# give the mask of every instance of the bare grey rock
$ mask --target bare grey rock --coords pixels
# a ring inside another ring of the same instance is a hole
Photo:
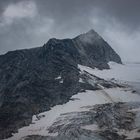
[[[66,39],[60,40],[55,38],[51,39],[45,44],[41,47],[30,49],[12,51],[0,56],[0,139],[10,137],[12,133],[16,132],[20,127],[25,126],[31,123],[31,119],[33,114],[37,114],[50,109],[50,107],[67,102],[71,96],[77,93],[82,90],[90,89],[98,89],[97,85],[93,85],[85,78],[86,83],[82,84],[79,81],[80,75],[77,64],[80,64],[92,67],[92,68],[96,67],[100,69],[109,68],[108,63],[110,60],[121,64],[121,59],[116,53],[95,31],[92,30],[87,33],[79,36],[73,39]],[[113,86],[113,85],[102,80],[99,81],[109,86]],[[60,80],[56,78],[60,76]]]

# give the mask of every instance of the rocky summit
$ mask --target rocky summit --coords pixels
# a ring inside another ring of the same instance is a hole
[[[102,37],[97,34],[93,29],[88,32],[80,35],[72,39],[62,39],[62,40],[53,38],[41,47],[21,50],[11,51],[5,54],[0,56],[0,139],[8,138],[20,128],[23,126],[27,126],[31,123],[32,117],[35,114],[48,110],[55,105],[62,104],[68,101],[72,95],[76,94],[80,91],[88,90],[90,89],[94,90],[99,88],[97,84],[93,84],[88,80],[95,79],[102,85],[108,87],[112,87],[116,86],[116,84],[109,82],[87,73],[81,74],[78,67],[78,64],[91,67],[92,68],[105,69],[109,69],[108,61],[112,61],[122,64],[121,60],[119,56]],[[80,78],[86,82],[79,82]]]

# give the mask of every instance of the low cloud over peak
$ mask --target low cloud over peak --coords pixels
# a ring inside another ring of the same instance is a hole
[[[117,0],[108,0],[104,1],[100,0],[70,0],[72,1],[64,0],[7,0],[5,1],[0,1],[0,43],[1,41],[0,52],[1,54],[11,50],[34,47],[39,46],[45,43],[48,39],[53,37],[60,38],[72,38],[91,29],[93,29],[99,33],[121,56],[124,61],[140,61],[140,57],[138,53],[140,50],[139,43],[140,45],[140,22],[139,15],[140,11],[139,4],[140,6],[140,1],[136,0]]]

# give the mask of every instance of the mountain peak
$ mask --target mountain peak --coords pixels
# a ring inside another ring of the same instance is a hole
[[[28,125],[32,122],[32,115],[48,110],[52,107],[59,104],[64,104],[70,99],[72,95],[76,94],[82,91],[99,89],[95,86],[97,85],[89,84],[91,80],[86,78],[90,78],[89,74],[86,75],[79,71],[79,64],[93,68],[104,69],[109,69],[108,61],[113,61],[121,64],[121,59],[117,53],[93,30],[91,30],[86,33],[82,34],[77,37],[73,39],[59,39],[53,38],[51,39],[41,47],[32,49],[15,51],[11,53],[6,54],[0,57],[0,109],[0,139],[6,138],[11,136],[13,132],[17,132],[17,129],[23,126]],[[85,80],[81,84],[79,81],[82,76]],[[37,115],[37,121],[41,118]],[[70,133],[74,131],[70,129]],[[44,128],[43,131],[47,131]],[[51,130],[48,131],[51,132]]]
[[[88,43],[92,43],[98,40],[102,39],[100,35],[92,29],[90,30],[89,31],[78,36],[75,38],[83,42]]]
[[[97,34],[97,32],[94,32],[96,31],[92,29],[90,30],[85,34]]]

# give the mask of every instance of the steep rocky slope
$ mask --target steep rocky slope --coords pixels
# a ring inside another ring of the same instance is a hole
[[[78,64],[83,64],[81,65],[89,66],[93,68],[96,67],[100,69],[105,69],[109,68],[107,63],[110,61],[115,61],[113,62],[121,63],[121,61],[120,57],[116,53],[109,45],[106,41],[104,41],[102,37],[97,34],[94,30],[90,30],[90,31],[84,34],[80,35],[77,37],[73,39],[74,43],[80,54],[80,58],[78,62]]]
[[[51,39],[45,44],[42,47],[30,49],[12,51],[0,56],[0,139],[8,137],[19,128],[23,126],[28,125],[31,121],[32,115],[47,110],[49,110],[52,106],[66,102],[70,99],[71,96],[77,93],[82,90],[92,89],[92,90],[100,88],[96,85],[90,84],[89,82],[81,83],[79,81],[81,75],[79,74],[78,64],[89,66],[93,68],[96,67],[100,69],[109,68],[108,63],[110,60],[121,64],[121,59],[111,47],[93,30],[92,30],[87,33],[80,35],[73,39],[66,39],[60,40],[55,38]],[[105,84],[110,87],[115,85],[111,83]]]
[[[102,79],[95,76],[94,73],[105,73],[114,71],[113,69],[105,70],[99,70],[90,68],[82,65],[78,65],[80,72],[80,76],[79,81],[83,86],[80,91],[76,94],[72,96],[68,102],[61,105],[57,105],[51,108],[51,110],[43,112],[39,114],[33,116],[31,124],[18,130],[18,133],[16,133],[11,137],[5,140],[94,140],[139,140],[140,136],[140,96],[137,91],[130,87],[124,83],[124,87],[117,85],[118,80],[114,80],[111,77],[113,76],[107,74],[108,77],[112,79],[111,81],[110,80],[106,81]],[[122,69],[126,68],[127,66],[116,64],[116,66],[121,67],[119,73],[118,71],[114,74],[119,74],[121,80],[123,73]],[[131,78],[131,73],[133,69],[130,67],[129,71],[124,71],[128,73],[127,79]],[[140,69],[140,65],[139,67],[135,72]],[[133,81],[138,79],[134,79],[130,79]],[[109,62],[109,64],[112,69],[112,64],[111,66]],[[112,80],[116,83],[111,82]]]

